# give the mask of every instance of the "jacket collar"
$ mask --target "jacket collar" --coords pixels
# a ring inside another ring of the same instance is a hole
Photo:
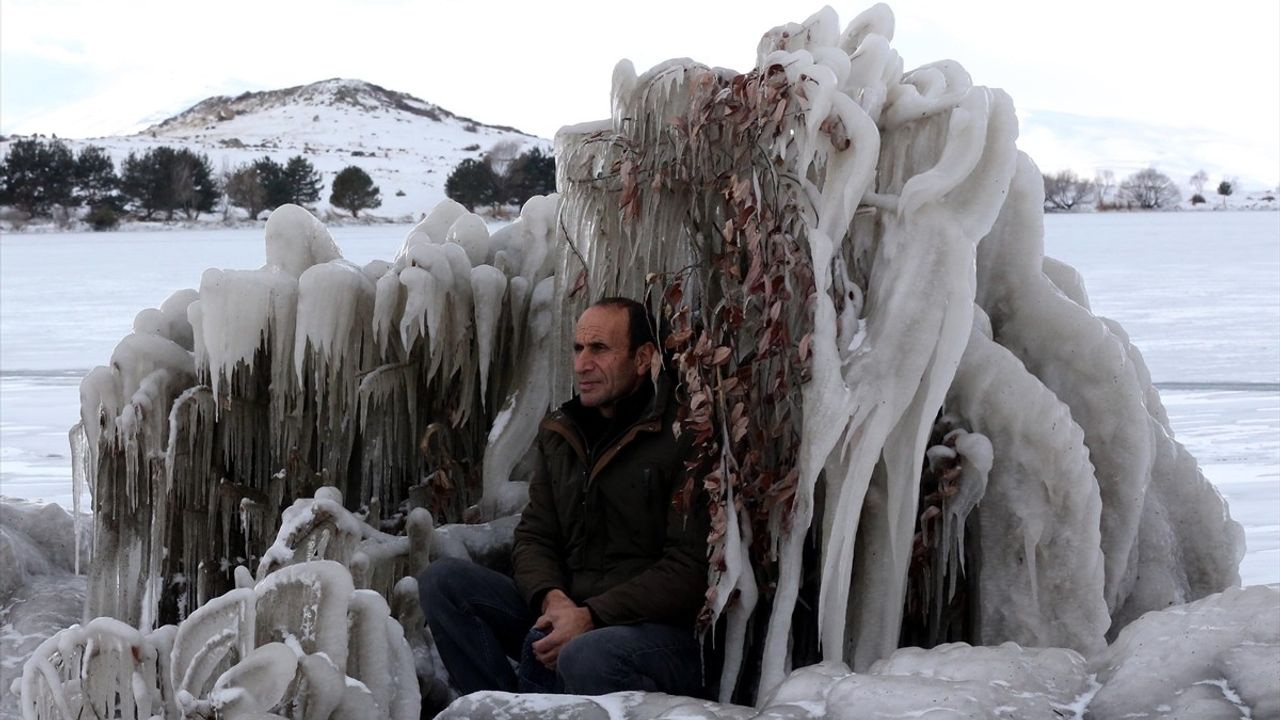
[[[609,425],[615,422],[624,422],[628,426],[648,419],[656,413],[657,395],[652,382],[646,379],[632,394],[617,401],[614,418],[605,418],[597,408],[589,408],[582,405],[580,397],[576,395],[570,400],[560,405],[560,412],[579,429]]]
[[[579,398],[576,394],[572,399],[564,403],[543,420],[542,428],[552,431],[568,439],[585,462],[589,456],[585,435],[581,429],[586,422],[601,422],[600,416],[593,409],[582,406]],[[642,428],[655,431],[661,429],[661,422],[673,401],[675,381],[670,372],[664,372],[659,375],[651,395],[647,400],[643,410],[631,426],[631,431],[624,431],[623,435],[627,437],[633,436],[635,431]]]

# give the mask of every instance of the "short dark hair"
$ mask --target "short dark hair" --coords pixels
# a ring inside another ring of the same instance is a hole
[[[590,307],[608,307],[622,309],[628,313],[629,351],[633,353],[646,343],[652,343],[657,346],[652,324],[647,308],[641,303],[633,299],[618,296],[604,298],[593,303]]]

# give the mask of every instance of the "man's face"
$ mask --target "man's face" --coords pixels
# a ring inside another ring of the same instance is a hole
[[[574,370],[581,403],[585,406],[598,408],[603,416],[612,418],[615,402],[636,391],[648,371],[653,348],[648,343],[635,352],[630,348],[628,311],[618,306],[589,307],[581,316],[576,327],[574,345]]]

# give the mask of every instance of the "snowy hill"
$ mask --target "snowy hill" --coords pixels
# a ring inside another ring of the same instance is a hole
[[[142,152],[161,145],[183,146],[208,155],[216,174],[266,155],[281,163],[298,154],[305,156],[322,175],[324,186],[315,212],[322,215],[331,209],[327,201],[332,178],[347,165],[357,165],[369,173],[381,191],[382,207],[364,214],[386,219],[416,220],[444,198],[445,178],[461,160],[480,157],[496,144],[511,141],[526,149],[537,145],[549,150],[551,142],[506,126],[484,124],[412,96],[358,80],[332,79],[307,85],[278,90],[211,97],[136,134],[67,141],[74,151],[89,143],[106,148],[119,166],[129,152]]]

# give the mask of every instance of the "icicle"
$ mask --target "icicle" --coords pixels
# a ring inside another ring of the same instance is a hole
[[[964,571],[964,532],[966,519],[985,494],[988,478],[993,462],[993,452],[990,440],[980,434],[957,429],[948,435],[947,439],[952,439],[961,462],[962,472],[958,494],[945,500],[942,556],[945,560],[950,581],[948,599],[954,596],[957,579]]]
[[[386,359],[392,330],[395,325],[395,318],[404,312],[404,297],[398,272],[389,271],[376,280],[373,320],[373,334],[383,358]]]
[[[750,549],[753,538],[748,512],[744,509],[735,511],[732,503],[726,500],[726,507],[730,508],[730,517],[737,517],[731,530],[741,535],[740,539],[734,542],[738,556],[736,563],[737,577],[734,588],[738,593],[735,603],[728,607],[725,639],[725,652],[720,682],[719,701],[723,703],[731,702],[744,656],[748,622],[758,601],[759,593],[750,556]]]
[[[411,265],[400,273],[400,280],[408,292],[405,310],[399,325],[406,350],[412,346],[415,335],[411,332],[414,322],[421,328],[425,311],[425,333],[428,343],[427,354],[431,361],[428,371],[428,377],[433,377],[444,359],[448,329],[445,321],[449,298],[455,278],[449,259],[442,245],[417,245],[408,255]],[[426,271],[428,275],[413,271],[415,267]]]
[[[298,282],[298,297],[295,344],[293,352],[294,368],[298,378],[302,379],[305,350],[310,345],[322,369],[345,367],[349,372],[358,365],[358,351],[364,344],[364,331],[374,304],[375,288],[366,276],[353,266],[343,261],[314,265],[303,273]]]
[[[293,325],[297,302],[297,278],[284,273],[268,271],[226,271],[211,269],[202,274],[200,293],[198,316],[192,319],[193,328],[199,324],[200,334],[197,344],[197,359],[202,369],[207,368],[215,396],[221,396],[223,384],[229,381],[235,368],[241,365],[249,372],[253,372],[255,353],[272,338],[290,351],[273,352],[273,369],[281,365],[292,370]]]
[[[474,327],[478,353],[477,361],[479,369],[481,400],[486,399],[492,351],[494,345],[498,321],[507,287],[507,278],[502,272],[489,265],[480,265],[472,269],[470,282],[474,299]]]
[[[445,243],[442,248],[449,264],[450,282],[448,335],[446,336],[448,353],[445,357],[447,376],[451,376],[456,367],[470,367],[473,326],[472,322],[474,317],[471,278],[472,266],[466,250],[462,246],[452,243]],[[473,374],[468,372],[464,377],[464,383]],[[470,393],[464,393],[464,397],[469,397]]]
[[[419,337],[426,338],[432,333],[428,328],[434,325],[438,327],[439,304],[435,301],[438,296],[436,289],[436,280],[430,272],[419,267],[407,267],[398,274],[397,280],[406,290],[404,310],[399,324],[400,340],[406,351],[410,351]]]
[[[509,482],[511,473],[536,436],[539,421],[552,399],[551,359],[554,353],[550,345],[552,337],[554,278],[546,278],[533,291],[528,314],[528,343],[521,354],[520,365],[515,384],[518,389],[510,395],[494,422],[484,453],[483,474],[484,493],[480,507],[480,516],[487,520],[517,511],[522,507],[527,497],[527,486]]]
[[[71,451],[73,491],[72,495],[73,509],[74,547],[74,574],[80,575],[80,562],[83,545],[82,534],[82,502],[88,479],[92,472],[91,465],[93,454],[83,422],[77,422],[69,432],[69,442]]]
[[[861,109],[851,103],[839,102],[837,106],[852,143],[839,156],[849,159],[834,163],[829,160],[822,212],[818,217],[818,227],[809,227],[810,254],[815,278],[812,377],[802,390],[804,434],[801,441],[798,481],[790,532],[783,538],[779,554],[780,576],[766,640],[760,686],[765,694],[782,681],[790,630],[790,620],[798,592],[803,538],[808,530],[813,508],[813,494],[819,473],[844,432],[852,402],[850,390],[841,374],[840,352],[837,343],[837,316],[829,293],[830,269],[835,250],[832,231],[843,237],[859,199],[869,188],[879,150],[878,130]],[[824,652],[839,654],[842,643],[833,642],[830,635],[824,637]],[[827,501],[830,507],[837,498],[829,493]],[[820,624],[827,617],[820,612]]]

